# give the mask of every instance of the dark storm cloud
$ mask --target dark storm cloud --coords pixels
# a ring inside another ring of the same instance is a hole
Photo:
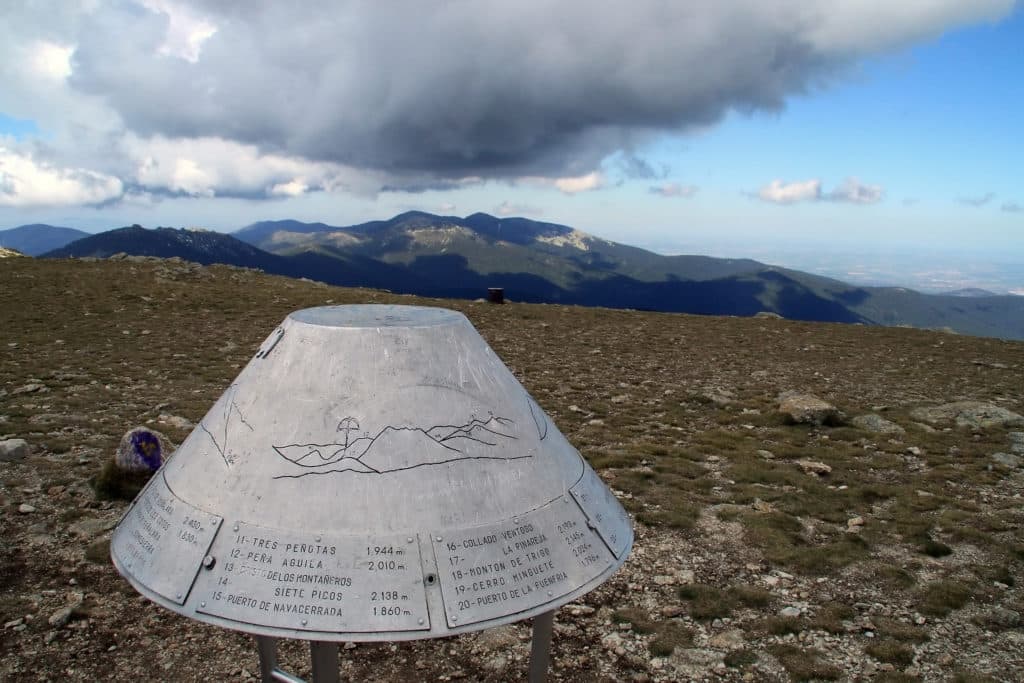
[[[128,2],[114,3],[115,10],[95,12],[81,22],[70,85],[105,100],[135,134],[174,137],[216,137],[257,145],[262,150],[397,174],[424,174],[440,178],[584,175],[610,154],[634,148],[654,134],[714,124],[728,111],[779,110],[788,96],[828,81],[860,56],[937,32],[948,25],[1004,11],[1007,0],[988,0],[965,10],[952,0],[915,0],[913,7],[864,9],[846,0],[826,4],[787,0],[767,4],[750,0],[637,1],[616,3],[485,0],[293,3],[191,2],[185,10],[216,28],[191,61],[154,48],[169,43],[168,32],[185,2],[146,0],[157,12]],[[658,170],[634,157],[636,177],[657,177]]]

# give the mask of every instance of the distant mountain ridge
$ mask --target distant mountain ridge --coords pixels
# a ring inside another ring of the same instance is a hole
[[[963,295],[929,295],[902,288],[858,287],[835,280],[745,259],[726,259],[692,255],[666,256],[599,238],[567,226],[521,218],[502,218],[480,213],[463,218],[412,211],[389,218],[345,227],[288,220],[255,223],[232,234],[167,228],[149,230],[134,226],[92,235],[45,254],[49,257],[109,256],[118,252],[163,257],[175,256],[205,264],[223,263],[256,268],[275,274],[309,278],[343,286],[363,286],[419,295],[458,298],[481,298],[488,287],[504,287],[510,300],[719,315],[749,316],[764,311],[799,320],[944,328],[974,335],[1024,339],[1024,297],[996,296],[980,292]]]
[[[0,247],[10,248],[30,256],[38,256],[55,249],[60,248],[76,240],[89,236],[89,233],[77,229],[40,224],[28,224],[5,230],[0,230]]]

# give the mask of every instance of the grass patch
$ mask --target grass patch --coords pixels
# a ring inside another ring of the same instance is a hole
[[[728,592],[732,599],[739,605],[751,608],[761,608],[766,607],[771,604],[774,598],[771,592],[759,587],[746,585],[736,585],[729,588]]]
[[[962,608],[971,599],[973,592],[971,586],[964,583],[950,580],[939,580],[931,583],[924,587],[919,597],[918,609],[923,613],[933,616],[945,616],[954,610]]]
[[[913,625],[893,619],[881,617],[877,617],[872,620],[876,628],[876,632],[881,636],[904,642],[922,643],[927,641],[929,638],[928,634],[925,630]]]
[[[913,662],[914,654],[913,648],[901,642],[894,639],[881,639],[869,643],[865,648],[865,652],[879,661],[891,663],[895,665],[905,667],[909,665]]]
[[[673,622],[658,625],[655,638],[651,640],[648,647],[653,656],[662,657],[670,656],[676,649],[690,647],[693,643],[694,634],[692,630],[679,623]]]
[[[612,617],[613,622],[619,624],[629,624],[632,631],[639,634],[649,634],[657,631],[657,624],[646,615],[641,609],[634,607],[628,607],[613,612]]]
[[[114,460],[110,459],[104,465],[100,472],[92,483],[97,496],[102,500],[122,500],[131,501],[135,498],[152,476],[151,472],[126,472],[115,465]]]
[[[679,588],[678,593],[679,597],[687,603],[688,612],[692,618],[700,620],[710,620],[727,617],[732,614],[733,602],[727,593],[715,587],[703,584],[688,584]]]
[[[841,603],[828,603],[818,610],[816,614],[810,619],[809,626],[814,629],[825,631],[832,634],[844,634],[846,630],[842,622],[851,619],[856,615],[856,611],[848,605]]]
[[[744,649],[736,649],[727,653],[724,658],[724,662],[727,667],[740,669],[753,664],[758,660],[756,653],[750,650]]]
[[[775,657],[795,681],[826,680],[836,680],[840,678],[841,672],[839,668],[828,663],[821,652],[812,648],[804,648],[783,644],[769,646],[768,651]]]
[[[771,635],[779,635],[796,634],[806,629],[808,622],[804,619],[797,617],[792,617],[772,616],[764,620],[764,628],[767,633]]]

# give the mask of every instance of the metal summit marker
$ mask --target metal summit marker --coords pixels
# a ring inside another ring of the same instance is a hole
[[[294,312],[269,336],[247,366],[129,508],[113,535],[111,553],[116,568],[140,593],[172,611],[203,622],[256,635],[265,680],[297,680],[275,668],[275,637],[312,640],[314,680],[337,681],[337,642],[410,640],[466,633],[535,617],[531,680],[544,678],[553,611],[605,582],[627,558],[634,537],[628,516],[602,481],[552,423],[462,314],[444,309],[403,306],[362,305],[312,308]]]

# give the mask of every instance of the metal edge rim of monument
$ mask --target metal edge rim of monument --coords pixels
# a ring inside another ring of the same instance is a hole
[[[329,632],[268,627],[245,623],[210,615],[176,604],[152,591],[137,581],[121,564],[115,554],[111,553],[112,563],[120,575],[127,580],[136,591],[151,601],[164,608],[195,621],[248,634],[281,638],[328,642],[385,642],[422,640],[447,637],[480,631],[525,620],[547,612],[554,611],[599,587],[620,569],[631,553],[634,537],[631,529],[629,540],[621,556],[611,563],[606,570],[574,590],[536,607],[497,618],[452,628],[448,628],[444,620],[435,627],[432,621],[430,628],[416,631],[383,632]]]
[[[419,328],[436,327],[468,320],[463,313],[452,309],[434,306],[419,306],[399,304],[339,304],[303,308],[287,314],[286,320],[307,325],[340,329],[372,329],[376,327],[392,327],[387,321],[358,318],[356,323],[340,321],[338,325],[317,320],[317,312],[324,313],[345,309],[354,313],[376,309],[382,312],[391,311],[397,314],[416,314],[416,317],[425,318],[403,326]]]

